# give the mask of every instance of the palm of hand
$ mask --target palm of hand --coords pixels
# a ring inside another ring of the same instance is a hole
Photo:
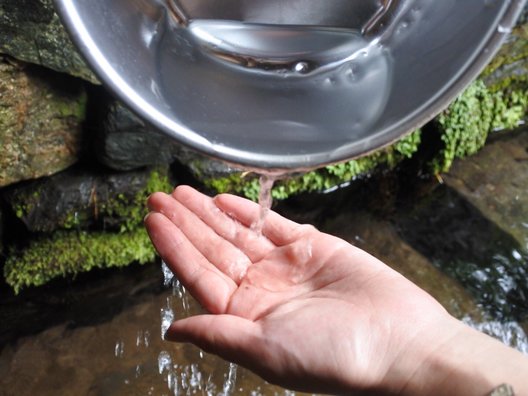
[[[250,228],[260,216],[260,206],[244,199],[224,194],[213,200],[187,187],[179,187],[172,195],[154,194],[149,200],[149,206],[153,213],[146,220],[147,229],[156,248],[175,274],[206,309],[215,315],[196,317],[173,323],[167,337],[179,341],[190,341],[205,349],[248,367],[275,383],[298,389],[318,389],[318,374],[334,383],[337,391],[345,380],[362,387],[379,380],[392,362],[387,337],[397,331],[403,349],[413,323],[401,323],[402,317],[423,319],[424,315],[435,315],[443,309],[419,289],[368,254],[337,238],[319,232],[310,226],[298,225],[272,212],[268,213],[261,235]],[[374,365],[367,355],[379,356]],[[332,379],[327,373],[335,373]]]

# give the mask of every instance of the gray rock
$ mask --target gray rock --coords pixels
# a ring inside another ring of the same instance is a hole
[[[98,83],[97,79],[85,64],[70,40],[53,8],[52,0],[1,0],[0,6],[0,53],[8,54],[20,60],[41,65],[59,71],[83,78],[94,83]]]
[[[25,225],[30,232],[51,232],[57,229],[84,229],[94,226],[107,230],[136,225],[142,220],[146,196],[153,191],[147,192],[148,186],[152,179],[154,171],[162,175],[168,175],[167,169],[143,169],[139,171],[127,172],[100,173],[74,169],[70,169],[56,175],[16,186],[11,189],[5,196],[5,200],[13,212]],[[135,202],[138,198],[142,202]]]
[[[96,156],[101,163],[115,170],[131,170],[146,166],[172,163],[181,150],[180,146],[174,141],[158,132],[153,128],[148,126],[128,109],[118,101],[114,101],[108,107],[97,137],[94,143]]]
[[[462,161],[455,162],[450,172],[443,177],[446,184],[451,188],[455,190],[482,213],[482,215],[516,240],[522,248],[528,250],[528,130],[524,129],[516,132],[494,135],[483,149],[477,154]]]
[[[506,41],[490,63],[484,72],[482,78],[486,85],[495,90],[503,90],[510,87],[515,88],[519,86],[524,87],[526,84],[526,75],[528,71],[528,23],[524,17],[518,26],[511,32]],[[528,7],[526,7],[523,15],[528,15]]]
[[[445,273],[458,280],[475,298],[492,319],[504,321],[514,320],[520,322],[528,320],[528,253],[519,242],[477,208],[470,199],[449,184],[440,184],[422,199],[399,208],[397,215],[394,220],[400,237],[415,250],[419,252]],[[493,191],[482,189],[479,194],[494,195]],[[470,179],[463,179],[467,182],[470,187]],[[507,206],[503,206],[503,210],[509,210]],[[509,203],[514,206],[514,199]]]
[[[208,178],[224,176],[230,174],[233,170],[230,166],[221,161],[214,159],[188,148],[146,124],[119,101],[112,101],[106,108],[101,127],[99,127],[97,137],[94,141],[95,154],[99,162],[112,169],[124,171],[136,169],[146,166],[169,164],[177,161],[185,166],[196,178],[203,180]]]
[[[86,96],[83,86],[79,80],[61,75],[61,80],[57,79],[57,73],[0,57],[0,186],[4,186],[20,181],[53,174],[68,167],[77,161],[81,144],[81,126],[85,116]]]

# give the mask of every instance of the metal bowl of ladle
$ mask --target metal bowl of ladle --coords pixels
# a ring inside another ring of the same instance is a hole
[[[56,8],[73,41],[102,82],[143,119],[184,145],[217,158],[251,169],[297,170],[313,168],[350,159],[387,145],[435,116],[478,74],[494,54],[514,24],[524,5],[523,0],[112,0],[55,0]]]

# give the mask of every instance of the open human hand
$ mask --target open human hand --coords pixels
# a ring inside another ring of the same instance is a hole
[[[195,298],[210,314],[195,316],[173,322],[166,334],[168,340],[194,343],[202,349],[249,368],[270,382],[292,389],[314,392],[347,393],[351,391],[379,394],[396,394],[411,389],[412,378],[428,360],[431,348],[443,345],[460,330],[446,312],[433,298],[399,274],[367,253],[338,238],[320,232],[311,226],[297,224],[272,211],[267,215],[260,233],[251,228],[260,217],[260,205],[242,198],[225,194],[210,198],[187,186],[179,186],[172,194],[156,193],[147,200],[150,212],[145,221],[151,239],[162,258]]]

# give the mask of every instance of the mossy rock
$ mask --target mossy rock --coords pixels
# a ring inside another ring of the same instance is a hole
[[[82,126],[85,116],[87,98],[83,85],[75,78],[58,79],[57,73],[21,63],[0,55],[0,186],[5,186],[22,180],[26,180],[52,174],[67,168],[78,161],[81,148]]]
[[[67,73],[87,80],[93,83],[98,83],[98,80],[87,66],[77,51],[63,27],[54,9],[52,0],[1,0],[0,6],[0,53],[6,54],[23,61],[40,65],[61,72]]]
[[[71,169],[52,176],[13,187],[4,197],[15,216],[22,221],[29,232],[52,232],[58,229],[92,229],[98,226],[107,230],[129,230],[140,224],[145,214],[145,204],[147,196],[156,191],[171,191],[173,183],[170,179],[168,167],[156,167],[127,172],[104,172]]]
[[[528,80],[528,24],[525,20],[524,24],[515,27],[497,54],[482,73],[481,77],[486,86],[493,92],[508,89],[525,88]]]
[[[528,26],[526,22],[515,28],[497,54],[475,82],[468,87],[448,108],[436,118],[435,122],[440,131],[444,146],[433,161],[432,168],[434,173],[447,172],[450,168],[455,158],[462,158],[476,153],[483,147],[491,133],[502,130],[516,128],[524,121],[527,113],[528,104]]]
[[[50,238],[44,237],[33,240],[26,249],[18,252],[11,252],[4,267],[4,274],[7,282],[17,294],[25,287],[42,285],[53,279],[60,277],[71,276],[97,268],[123,267],[135,262],[143,264],[154,261],[155,257],[155,251],[144,228],[139,226],[123,233],[74,231],[63,231],[57,232]]]
[[[157,170],[150,170],[148,179],[140,181],[141,187],[132,194],[124,192],[100,202],[99,215],[107,220],[104,224],[98,223],[103,229],[82,229],[83,224],[79,223],[81,216],[72,217],[72,211],[64,211],[64,216],[58,218],[59,222],[49,223],[45,220],[40,223],[55,229],[59,226],[63,227],[50,233],[31,233],[23,246],[13,245],[8,247],[4,273],[7,282],[17,293],[24,287],[42,285],[58,277],[70,276],[96,268],[122,267],[136,262],[143,263],[152,262],[155,257],[155,251],[143,226],[143,218],[147,214],[146,199],[152,193],[158,191],[170,192],[173,188],[167,173]],[[17,215],[26,216],[35,215],[41,195],[37,194],[28,197]],[[116,221],[116,226],[108,227],[108,219],[112,219]],[[93,205],[87,209],[94,216]]]
[[[94,149],[99,162],[112,169],[123,171],[136,169],[146,166],[151,166],[171,163],[180,156],[184,149],[178,142],[168,136],[161,133],[141,120],[119,101],[113,100],[106,104],[101,124],[98,128],[94,142]]]
[[[448,172],[455,158],[463,158],[474,154],[480,150],[486,142],[489,134],[495,131],[516,128],[524,120],[528,106],[528,90],[521,88],[513,90],[493,91],[489,88],[479,79],[467,88],[448,108],[436,118],[435,122],[440,131],[444,145],[438,153],[432,163],[432,169],[434,173]]]

